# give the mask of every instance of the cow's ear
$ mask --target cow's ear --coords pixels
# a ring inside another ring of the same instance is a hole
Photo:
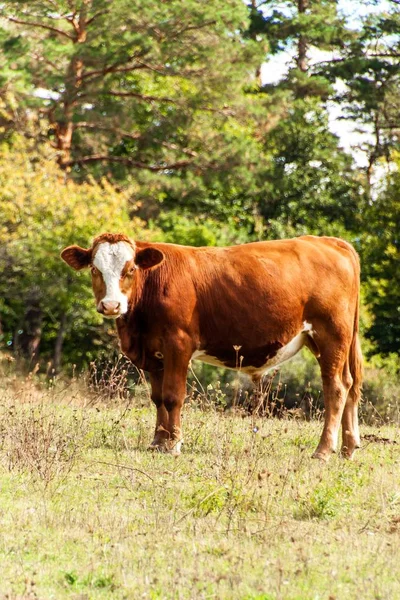
[[[135,256],[135,262],[138,267],[144,270],[160,265],[163,261],[165,257],[163,253],[159,250],[153,247],[149,247],[137,252]]]
[[[80,270],[89,266],[91,262],[92,256],[92,249],[85,249],[75,245],[65,248],[61,253],[61,258],[71,267],[76,270]]]

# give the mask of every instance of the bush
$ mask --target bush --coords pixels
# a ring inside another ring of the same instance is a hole
[[[44,370],[48,360],[53,361],[52,369],[59,369],[59,357],[55,354],[63,343],[64,361],[83,365],[94,359],[105,345],[112,346],[115,338],[114,328],[104,323],[94,309],[88,274],[84,272],[72,275],[70,268],[60,259],[60,252],[66,245],[77,244],[86,247],[100,231],[123,231],[133,236],[143,233],[144,223],[132,215],[131,190],[117,191],[108,181],[77,183],[65,179],[65,174],[56,164],[53,150],[47,146],[36,147],[33,142],[16,138],[11,149],[6,143],[0,146],[0,268],[0,331],[4,346],[13,352],[35,362],[40,359]]]

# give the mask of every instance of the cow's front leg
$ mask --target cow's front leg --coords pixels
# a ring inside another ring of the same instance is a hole
[[[187,347],[183,343],[179,343],[170,348],[165,354],[164,365],[164,373],[162,391],[163,403],[168,413],[169,418],[168,423],[169,438],[167,442],[168,449],[171,453],[176,455],[180,454],[182,442],[181,415],[182,408],[186,394],[186,382],[188,366],[192,353],[188,343]]]
[[[148,449],[163,451],[167,449],[168,442],[170,435],[168,427],[169,427],[169,415],[163,402],[162,396],[163,376],[164,374],[162,370],[160,371],[150,372],[151,394],[151,398],[155,405],[157,410],[156,424],[154,438]]]

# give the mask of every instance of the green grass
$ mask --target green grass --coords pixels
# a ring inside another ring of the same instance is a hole
[[[147,400],[136,399],[131,407],[100,404],[84,407],[85,398],[70,385],[60,392],[38,390],[30,381],[23,385],[8,381],[8,390],[0,391],[0,598],[50,600],[134,599],[325,600],[378,600],[400,598],[400,437],[397,429],[387,426],[378,430],[363,426],[362,435],[375,434],[377,438],[364,441],[353,462],[346,462],[335,455],[327,466],[309,458],[321,432],[321,423],[292,420],[259,419],[187,406],[184,413],[185,444],[180,458],[147,452],[153,429],[154,413]],[[378,441],[381,437],[398,443]]]

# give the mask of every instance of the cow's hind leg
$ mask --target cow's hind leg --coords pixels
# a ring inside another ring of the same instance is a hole
[[[353,386],[349,392],[342,416],[342,444],[341,453],[343,457],[351,459],[355,450],[360,447],[360,438],[358,422],[358,407],[359,395]]]
[[[157,412],[156,424],[154,438],[148,449],[163,451],[167,450],[168,441],[170,436],[169,429],[169,415],[162,398],[163,371],[158,371],[150,373],[151,395],[152,400],[156,406]]]
[[[326,346],[320,346],[321,355],[319,360],[323,385],[325,412],[324,426],[321,438],[313,457],[326,461],[328,460],[332,452],[336,452],[339,429],[346,404],[349,392],[353,382],[347,363],[348,349],[346,343],[338,337],[333,337],[329,340],[325,340]]]
[[[353,337],[349,355],[349,360],[347,366],[350,372],[353,383],[349,392],[342,419],[342,437],[343,441],[341,453],[345,457],[351,459],[355,449],[360,446],[360,437],[358,423],[358,406],[361,396],[361,389],[363,374],[363,360],[358,333],[359,332],[355,331]]]

